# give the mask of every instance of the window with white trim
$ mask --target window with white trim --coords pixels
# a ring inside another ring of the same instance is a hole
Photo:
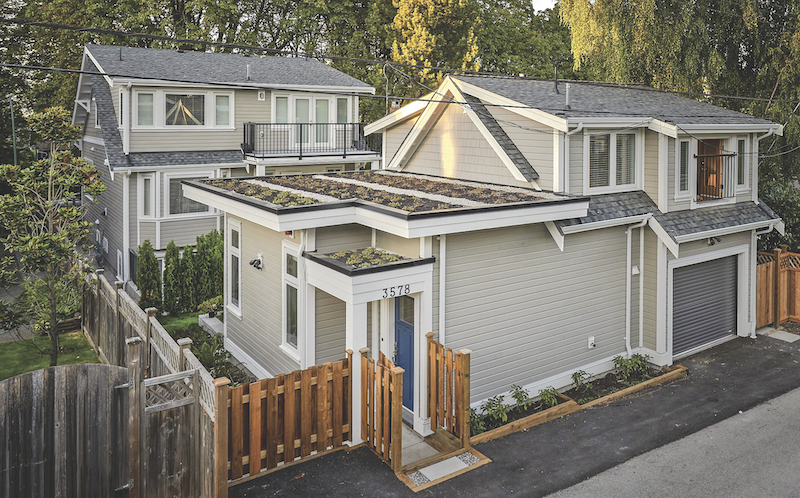
[[[747,187],[747,180],[749,151],[747,141],[744,137],[739,137],[736,142],[737,148],[737,186],[741,189]]]
[[[153,174],[145,174],[143,175],[139,175],[138,183],[139,193],[138,197],[139,201],[139,218],[154,218],[156,211],[155,179]]]
[[[154,94],[141,92],[142,93],[137,93],[136,98],[137,103],[136,107],[137,111],[136,125],[140,127],[153,127],[155,123],[154,116]]]
[[[283,346],[287,347],[291,353],[296,353],[298,348],[299,291],[298,271],[299,261],[299,249],[292,244],[284,243],[282,252],[283,258],[282,269],[283,267],[283,338],[282,342]]]
[[[124,261],[123,254],[118,248],[116,258],[116,277],[118,281],[124,281]]]
[[[165,108],[164,121],[167,126],[205,126],[205,95],[165,93]]]
[[[99,114],[97,111],[97,107],[95,98],[92,98],[92,104],[94,116],[94,127],[99,129],[100,127]]]
[[[119,127],[123,127],[124,123],[124,96],[125,96],[123,91],[120,91],[119,96],[119,117],[118,115],[119,123]]]
[[[229,307],[236,313],[241,315],[241,223],[234,220],[229,220],[228,225],[227,241],[228,247],[228,272],[227,293],[229,297]]]
[[[210,208],[206,205],[185,197],[184,198],[181,182],[183,180],[196,179],[200,175],[182,176],[165,175],[166,190],[165,209],[165,214],[170,216],[191,215],[201,214],[210,212]],[[203,177],[210,178],[210,174]]]
[[[691,156],[690,149],[691,144],[689,140],[680,140],[678,143],[677,150],[676,193],[680,195],[681,194],[689,195],[690,175],[690,160]]]
[[[587,177],[586,183],[590,191],[613,191],[636,187],[639,183],[640,171],[642,162],[641,157],[642,146],[640,133],[636,131],[626,131],[624,132],[600,133],[589,133],[585,135],[585,173]]]
[[[143,129],[234,129],[234,92],[162,90],[133,90],[132,103],[134,130]]]
[[[349,111],[351,102],[350,97],[341,97],[334,99],[329,95],[305,94],[294,95],[290,94],[272,94],[272,122],[280,124],[285,123],[350,123]],[[315,141],[325,141],[328,137],[318,136]],[[318,130],[317,135],[327,133]],[[320,130],[326,130],[326,128],[320,128]]]

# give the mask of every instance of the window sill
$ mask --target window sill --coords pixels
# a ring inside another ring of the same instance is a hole
[[[585,189],[586,195],[600,195],[605,194],[616,193],[631,192],[641,190],[641,188],[637,185],[633,184],[634,185],[629,185],[606,187],[588,187]]]
[[[736,202],[735,197],[711,201],[703,201],[691,200],[691,209],[700,209],[708,207],[716,207],[735,204]]]
[[[204,219],[213,217],[219,214],[211,211],[206,212],[195,213],[173,214],[169,214],[157,219],[163,221],[177,220],[198,219]]]
[[[175,132],[197,131],[216,132],[225,131],[229,132],[236,131],[236,127],[220,127],[198,126],[178,126],[174,127],[170,126],[171,127],[132,127],[131,132],[164,132],[162,131]]]
[[[300,360],[299,352],[295,348],[290,345],[286,343],[282,343],[279,347],[284,353],[299,364]]]
[[[229,303],[226,307],[226,311],[227,311],[233,316],[240,320],[242,319],[242,316],[241,309],[236,307]]]

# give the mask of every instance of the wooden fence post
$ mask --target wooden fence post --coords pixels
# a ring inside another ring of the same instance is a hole
[[[780,281],[781,269],[781,249],[777,247],[774,251],[775,262],[774,271],[774,317],[773,328],[777,329],[780,324],[781,315],[780,311],[782,298]]]
[[[114,364],[121,366],[122,364],[126,364],[125,357],[125,349],[123,345],[125,343],[124,328],[120,319],[120,294],[125,283],[121,281],[115,281],[115,333],[117,338]]]
[[[390,434],[391,467],[396,474],[401,473],[402,463],[402,406],[403,384],[403,377],[404,369],[401,367],[394,367],[391,371],[391,388],[392,392],[391,397],[391,429],[387,428],[386,432]]]
[[[141,435],[140,416],[142,409],[140,405],[140,392],[142,388],[143,370],[141,345],[142,339],[137,336],[129,338],[124,341],[128,347],[126,354],[129,379],[129,415],[128,420],[129,442],[129,460],[130,478],[134,484],[133,492],[128,498],[140,497],[145,498],[146,494],[142,487],[140,471],[140,439]]]
[[[346,408],[347,410],[347,419],[349,426],[349,431],[348,435],[351,442],[354,442],[357,438],[355,437],[356,429],[354,426],[353,417],[353,406],[354,402],[353,395],[353,378],[355,374],[355,370],[353,362],[353,349],[347,349],[346,352],[348,360],[348,367],[349,371],[348,378],[348,404]],[[361,411],[363,414],[363,407]]]
[[[227,498],[228,494],[228,410],[229,388],[230,380],[225,377],[214,379],[215,392],[214,395],[214,433],[213,437],[214,441],[213,474],[213,498]]]
[[[462,448],[467,448],[471,446],[470,441],[470,376],[470,361],[471,351],[468,349],[463,349],[460,351],[461,355],[460,373],[461,379],[461,393],[459,393],[462,399],[461,428],[461,442]]]
[[[186,337],[178,339],[177,343],[179,347],[178,360],[178,367],[179,371],[185,370],[184,362],[185,358],[185,351],[190,348],[193,342],[191,338]]]
[[[367,426],[368,418],[368,409],[374,409],[371,403],[368,404],[369,397],[366,395],[372,388],[372,386],[368,386],[368,366],[369,348],[364,347],[359,350],[361,357],[361,397],[361,439],[369,444],[371,440]]]
[[[152,333],[152,327],[151,322],[155,317],[157,312],[157,308],[151,307],[144,310],[147,314],[147,322],[145,325],[145,352],[144,356],[145,372],[145,378],[150,378],[150,340]]]
[[[786,244],[782,244],[781,247],[783,255],[788,253],[788,245]]]

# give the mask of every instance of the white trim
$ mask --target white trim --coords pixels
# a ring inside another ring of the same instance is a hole
[[[674,201],[686,201],[691,200],[692,182],[692,159],[695,152],[693,148],[697,146],[689,136],[682,136],[680,139],[676,138],[674,146],[675,151],[674,155],[675,159],[675,164],[668,167],[674,167]],[[682,143],[687,143],[687,190],[680,190],[681,156],[680,149]]]
[[[179,89],[172,90],[154,89],[134,89],[132,99],[132,109],[131,132],[143,132],[156,130],[160,132],[181,131],[235,131],[235,91],[225,91],[209,90],[201,92],[183,91]],[[166,125],[166,93],[174,95],[188,94],[204,96],[204,120],[202,125]],[[138,94],[153,94],[153,125],[138,125]],[[229,107],[229,125],[216,126],[216,96],[230,96]]]
[[[301,321],[305,310],[301,288],[300,277],[302,274],[300,246],[288,240],[282,240],[281,261],[282,280],[281,287],[282,303],[280,317],[281,315],[281,342],[280,349],[304,368],[301,363],[301,348],[303,329]],[[287,307],[288,303],[287,294],[287,285],[295,289],[297,302],[296,303],[296,346],[287,342]],[[289,255],[294,256],[297,262],[296,268],[297,272],[297,276],[292,276],[287,273],[287,266],[286,262]]]
[[[290,91],[299,91],[308,92],[321,91],[335,93],[339,92],[368,93],[375,94],[375,89],[371,87],[351,86],[338,86],[270,84],[258,83],[249,81],[247,82],[220,82],[214,85],[213,89],[240,90],[253,90],[260,89]],[[155,79],[141,78],[119,77],[113,79],[106,77],[111,85],[124,85],[129,83],[141,86],[156,86],[168,88],[199,88],[203,89],[208,88],[208,84],[200,82],[196,83],[186,82],[178,82]]]
[[[648,224],[663,245],[664,244],[675,257],[679,257],[679,244],[671,238],[671,237],[666,231],[658,222],[655,217],[651,217]]]
[[[553,238],[557,246],[562,253],[564,249],[564,243],[565,237],[558,229],[555,225],[553,221],[545,221],[545,226]]]
[[[731,227],[723,228],[679,236],[675,237],[678,243],[685,243],[711,237],[716,237],[736,233],[759,229],[768,227],[777,223],[778,220],[766,220],[768,221],[757,222]]]
[[[243,365],[254,374],[260,378],[273,378],[274,376],[260,364],[249,355],[241,348],[234,343],[232,339],[227,336],[227,333],[224,338],[224,347]]]
[[[593,230],[630,224],[650,219],[653,214],[647,213],[646,214],[630,216],[626,217],[607,220],[576,225],[564,226],[561,230],[565,235]]]
[[[642,131],[638,129],[604,133],[584,133],[583,154],[583,191],[585,195],[595,195],[607,193],[634,191],[642,189],[644,157],[644,136]],[[590,187],[590,144],[591,136],[609,135],[609,185],[600,187]],[[616,185],[616,139],[617,135],[630,135],[634,134],[634,183]]]
[[[246,164],[243,162],[231,163],[194,164],[159,166],[144,166],[124,168],[133,172],[141,171],[148,172],[169,172],[181,169],[195,169],[212,168],[216,169],[225,168],[245,168]],[[211,174],[207,170],[202,174]]]
[[[750,153],[750,141],[748,136],[740,135],[732,138],[732,142],[735,146],[736,160],[736,183],[735,194],[741,194],[749,192],[749,178],[750,166],[753,157]],[[738,172],[740,162],[744,163],[743,177],[744,183],[742,184],[739,183]],[[739,155],[738,145],[740,141],[744,141],[744,155],[743,157]]]
[[[116,280],[124,282],[126,281],[125,275],[124,277],[125,269],[124,267],[125,265],[123,253],[120,249],[117,249],[116,260],[117,271],[116,272]],[[122,268],[119,267],[122,266]]]
[[[656,296],[656,348],[659,353],[663,353],[669,357],[672,354],[668,348],[667,327],[667,321],[666,317],[667,311],[667,263],[668,261],[667,246],[660,240],[657,245],[657,262],[656,279],[657,283]]]
[[[429,93],[418,100],[414,101],[387,115],[365,126],[363,135],[367,136],[377,132],[383,131],[407,120],[422,112],[428,104],[427,100],[433,98],[434,93]]]
[[[137,216],[139,220],[145,220],[149,221],[161,218],[158,214],[158,207],[156,189],[155,173],[137,174]],[[144,186],[145,180],[150,180],[150,214],[146,215],[144,212],[145,188]]]
[[[659,134],[658,137],[658,196],[658,200],[657,204],[659,209],[662,213],[667,213],[669,210],[668,193],[668,175],[669,171],[668,156],[668,139],[664,134]]]
[[[678,124],[677,126],[680,130],[700,132],[715,132],[739,134],[762,132],[768,132],[772,131],[776,134],[782,136],[783,132],[783,126],[774,123],[767,124],[753,125],[739,124]]]
[[[122,272],[118,267],[117,271],[121,281],[126,282],[129,278],[129,265],[130,243],[130,172],[128,171],[122,175],[123,182],[122,183],[123,194],[122,199],[123,229],[123,238],[122,247],[123,251],[122,258],[123,265]]]
[[[86,135],[85,134],[82,138],[83,142],[91,143],[97,145],[104,146],[104,139],[102,138],[94,137]]]
[[[196,170],[194,171],[184,171],[172,173],[166,171],[163,173],[164,181],[164,188],[162,189],[163,215],[160,216],[160,219],[166,220],[190,218],[198,217],[198,215],[214,215],[213,209],[209,204],[207,211],[187,213],[180,213],[174,214],[170,213],[170,180],[175,179],[183,179],[187,180],[196,179],[211,179],[215,176],[213,171],[202,171]],[[181,188],[180,183],[178,188]]]
[[[656,119],[652,119],[648,125],[648,129],[667,136],[671,138],[677,138],[678,129],[675,125],[669,124],[660,120]]]
[[[225,242],[225,261],[224,268],[226,269],[225,292],[226,309],[240,319],[242,318],[243,299],[242,292],[242,252],[243,240],[241,226],[241,222],[233,219],[228,219],[226,225]],[[231,301],[231,277],[230,260],[231,255],[238,257],[238,296],[239,304],[237,305]],[[239,248],[234,248],[231,243],[231,233],[232,229],[238,231],[238,236]]]
[[[301,161],[297,156],[286,157],[254,158],[250,155],[242,161],[246,165],[254,165],[264,167],[294,167],[302,169],[304,166],[328,164],[346,164],[369,161],[381,161],[382,154],[371,152],[373,153],[348,153],[347,157],[343,158],[341,154],[337,155],[304,155]]]

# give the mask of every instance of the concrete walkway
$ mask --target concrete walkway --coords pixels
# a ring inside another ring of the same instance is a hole
[[[800,387],[800,342],[788,343],[762,336],[756,340],[739,338],[681,361],[691,370],[688,379],[645,391],[636,396],[622,399],[609,405],[578,412],[558,420],[478,446],[477,450],[492,459],[492,463],[415,494],[396,479],[390,469],[368,450],[364,448],[348,453],[341,451],[232,487],[229,494],[230,498],[278,496],[439,496],[443,497],[460,496],[481,497],[510,496],[541,497],[572,486],[647,452],[681,439],[719,422]]]
[[[800,388],[675,442],[641,455],[575,486],[549,496],[553,498],[613,497],[618,498],[662,497],[680,496],[685,497],[796,497],[800,496],[800,416]]]

